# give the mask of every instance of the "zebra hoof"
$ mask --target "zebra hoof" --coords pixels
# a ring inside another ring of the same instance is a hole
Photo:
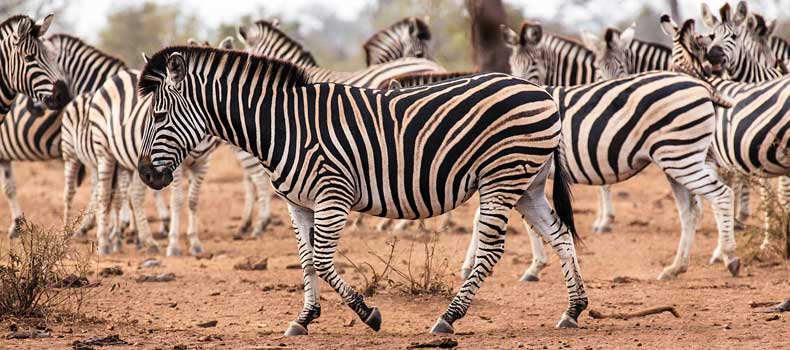
[[[471,274],[471,268],[462,268],[461,271],[461,277],[463,281],[467,280]]]
[[[147,253],[150,254],[155,255],[160,254],[161,250],[159,246],[157,245],[150,245],[147,249]]]
[[[377,307],[373,307],[371,313],[368,317],[364,322],[372,329],[377,332],[380,330],[382,321],[382,317],[380,312],[378,308]]]
[[[182,254],[181,248],[179,246],[175,245],[171,246],[168,246],[166,253],[167,256],[181,256]]]
[[[538,276],[536,275],[531,274],[527,272],[521,277],[520,281],[525,282],[537,282],[540,280]]]
[[[20,236],[21,229],[19,226],[15,226],[8,231],[8,235],[10,239],[14,239]]]
[[[295,322],[291,322],[288,328],[283,335],[288,336],[301,336],[308,335],[308,333],[307,329],[303,326]]]
[[[442,317],[440,317],[431,329],[430,333],[437,334],[453,334],[454,330],[453,326]]]
[[[193,245],[190,249],[190,253],[192,256],[196,256],[203,253],[204,251],[203,245],[198,243],[198,244]]]
[[[578,325],[577,320],[574,319],[565,313],[563,313],[561,320],[557,323],[556,328],[561,329],[578,328]]]
[[[677,278],[679,274],[679,270],[673,267],[666,267],[658,277],[657,279],[660,280],[664,281],[673,280]]]
[[[741,264],[740,263],[740,258],[735,258],[727,264],[727,268],[733,277],[737,277],[739,274]]]

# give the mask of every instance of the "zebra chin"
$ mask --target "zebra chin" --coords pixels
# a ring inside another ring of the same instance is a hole
[[[138,166],[138,174],[143,182],[152,189],[159,190],[169,185],[173,180],[172,170],[168,169],[164,169],[163,171],[158,171],[153,165],[149,157],[141,157]]]

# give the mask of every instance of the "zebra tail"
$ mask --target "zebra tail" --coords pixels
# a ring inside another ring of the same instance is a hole
[[[554,152],[553,160],[554,164],[553,193],[552,198],[554,207],[560,220],[568,227],[576,244],[581,243],[581,239],[576,230],[573,214],[572,199],[572,195],[568,178],[568,173],[565,165],[563,154],[559,145]]]
[[[84,180],[86,175],[86,166],[85,168],[84,164],[80,163],[78,170],[77,177],[76,182],[77,180],[77,187],[80,187]]]

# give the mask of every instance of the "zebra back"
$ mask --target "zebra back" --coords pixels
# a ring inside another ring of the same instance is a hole
[[[318,65],[311,53],[302,46],[303,45],[287,35],[280,29],[278,20],[268,21],[264,20],[260,20],[247,27],[239,27],[239,33],[240,39],[248,48],[249,52],[294,63],[301,66],[310,67],[317,67]]]
[[[8,114],[5,122],[0,125],[0,134],[3,138],[0,144],[0,159],[7,160],[40,161],[52,159],[60,157],[61,110],[44,110],[40,104],[34,103],[28,96],[20,95],[15,100]],[[79,94],[97,91],[103,82],[126,67],[124,62],[89,45],[77,38],[63,34],[56,34],[49,38],[58,53],[57,61],[66,76],[67,83],[72,91]]]
[[[407,17],[395,23],[389,27],[374,34],[362,45],[366,55],[366,64],[369,66],[393,61],[401,58],[410,57],[424,58],[431,59],[432,57],[429,47],[429,42],[431,39],[431,33],[429,27],[425,21],[415,17]]]
[[[389,81],[377,87],[381,89],[408,88],[437,83],[447,80],[453,79],[476,74],[480,72],[468,71],[453,71],[451,72],[441,72],[419,73],[409,73],[400,75],[393,78]]]

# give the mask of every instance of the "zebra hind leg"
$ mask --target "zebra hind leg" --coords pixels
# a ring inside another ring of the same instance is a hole
[[[10,208],[12,213],[12,221],[8,231],[9,238],[15,238],[21,233],[21,226],[23,219],[23,213],[16,196],[16,187],[12,172],[11,161],[4,160],[0,162],[0,176],[3,180],[3,189]]]
[[[250,231],[252,224],[252,215],[254,207],[255,197],[254,193],[255,189],[252,181],[249,176],[245,175],[243,178],[244,198],[245,197],[241,223],[235,234],[233,235],[234,239],[241,239]]]
[[[99,200],[99,184],[98,169],[94,169],[91,175],[91,195],[89,203],[86,209],[78,230],[78,234],[81,236],[85,236],[90,230],[96,226],[96,216]]]
[[[188,192],[188,223],[187,236],[190,246],[190,254],[194,256],[201,254],[205,250],[198,236],[199,230],[199,218],[197,213],[199,200],[200,191],[209,165],[207,161],[194,164],[191,170]]]
[[[255,226],[251,235],[251,237],[256,238],[261,237],[265,232],[269,225],[272,224],[271,211],[271,202],[270,181],[263,171],[259,171],[252,179],[256,189],[257,196],[258,214]]]
[[[548,265],[548,259],[544,247],[542,238],[538,235],[526,220],[527,219],[521,218],[527,228],[527,232],[529,236],[533,255],[531,264],[524,274],[521,278],[521,281],[526,282],[538,282],[541,271]]]
[[[560,219],[555,211],[551,209],[546,198],[543,186],[532,185],[525,193],[516,204],[516,208],[530,226],[531,230],[544,239],[555,251],[560,258],[562,270],[568,292],[569,305],[556,326],[558,328],[578,328],[578,317],[588,304],[588,300],[580,272],[573,236],[568,226]],[[538,184],[545,183],[545,177],[541,177],[534,180]]]
[[[702,204],[699,197],[689,192],[686,188],[670,177],[667,177],[672,189],[681,223],[681,236],[676,255],[672,264],[664,269],[657,279],[662,280],[674,279],[681,273],[686,272],[689,264],[691,248],[693,244],[693,238],[702,214]]]
[[[314,320],[319,317],[321,313],[318,276],[316,270],[313,259],[314,215],[313,211],[305,208],[289,205],[288,208],[298,243],[300,262],[303,271],[304,303],[303,309],[298,316],[296,320],[291,322],[288,329],[284,332],[286,336],[308,335],[308,325]]]
[[[452,300],[444,314],[440,316],[432,328],[430,333],[441,334],[450,334],[454,333],[453,323],[457,320],[464,317],[477,291],[501,257],[504,250],[504,246],[508,214],[513,205],[502,201],[503,195],[498,191],[487,191],[483,190],[480,195],[481,199],[479,219],[477,225],[480,231],[478,239],[474,262],[468,277],[457,294]]]
[[[611,197],[611,190],[609,185],[605,185],[603,186],[599,186],[599,206],[596,220],[594,224],[593,231],[597,233],[607,233],[612,231],[611,224],[614,219],[614,212]]]

